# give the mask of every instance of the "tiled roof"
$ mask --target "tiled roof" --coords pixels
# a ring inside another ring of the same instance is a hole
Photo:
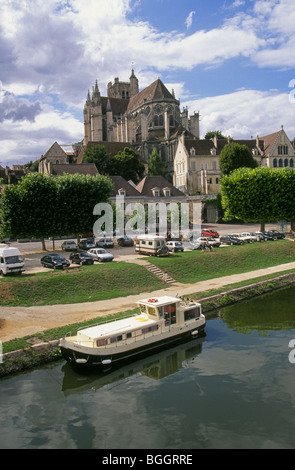
[[[164,198],[163,188],[169,188],[171,192],[171,197],[185,197],[185,194],[176,188],[168,181],[164,177],[160,176],[146,176],[139,182],[136,188],[143,196],[154,197],[152,190],[154,188],[160,188],[160,196]]]
[[[121,176],[109,176],[114,186],[114,188],[111,195],[113,197],[117,196],[120,189],[124,189],[126,192],[126,197],[140,197],[141,195],[137,189],[128,182]]]
[[[146,101],[159,100],[163,99],[167,100],[167,99],[175,102],[177,101],[164,85],[160,79],[156,79],[153,83],[143,90],[131,98],[128,105],[128,111],[131,111],[141,105]]]
[[[266,155],[268,155],[271,151],[280,134],[281,130],[276,132],[260,138],[264,141],[264,150]]]
[[[52,164],[52,175],[57,176],[63,175],[64,173],[69,174],[77,174],[75,173],[87,175],[96,176],[98,173],[97,169],[94,163],[88,163],[86,164]]]
[[[86,148],[90,148],[93,146],[98,146],[102,145],[105,149],[108,156],[111,157],[116,155],[120,151],[124,151],[125,147],[130,147],[130,143],[126,142],[117,142],[97,141],[92,141],[88,142],[87,147],[82,150],[79,155],[77,159],[77,163],[80,164],[83,162],[84,157],[84,153],[86,149]]]

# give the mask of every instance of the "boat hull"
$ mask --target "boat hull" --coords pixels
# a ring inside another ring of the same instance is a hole
[[[175,344],[186,341],[193,338],[204,336],[205,322],[200,324],[194,329],[187,330],[184,332],[173,335],[144,344],[133,347],[123,351],[118,348],[118,351],[108,351],[108,349],[94,348],[90,348],[74,345],[75,344],[68,341],[61,340],[60,347],[61,353],[63,358],[73,365],[81,367],[90,367],[103,368],[114,364],[118,364],[134,360],[136,358],[148,355]]]

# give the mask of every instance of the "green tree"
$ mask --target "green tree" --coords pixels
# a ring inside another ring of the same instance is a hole
[[[86,149],[84,153],[84,163],[94,163],[97,169],[100,174],[105,174],[108,155],[103,145],[94,145],[89,148]]]
[[[252,155],[249,149],[246,145],[240,145],[236,143],[232,143],[225,145],[220,154],[219,161],[219,165],[222,175],[229,175],[231,171],[242,167],[255,168],[259,165]]]
[[[160,175],[164,177],[165,171],[164,165],[160,156],[156,150],[155,147],[152,152],[149,156],[148,163],[148,174],[151,176],[156,176]]]
[[[18,238],[40,238],[42,242],[42,249],[45,250],[45,238],[57,235],[64,235],[92,231],[94,223],[97,217],[93,215],[93,210],[96,204],[108,201],[113,185],[108,177],[100,175],[95,177],[87,175],[66,175],[56,178],[43,175],[39,173],[33,173],[22,178],[18,185],[11,185],[5,188],[2,198],[2,206],[0,215],[1,225],[1,238],[9,237]]]
[[[261,226],[261,230],[264,230],[264,223],[283,219],[291,221],[295,219],[295,172],[288,168],[278,169],[259,167],[255,169],[241,168],[232,172],[227,176],[223,176],[221,183],[221,189],[222,205],[225,210],[225,220],[229,220],[236,218],[248,222],[259,222]]]
[[[215,131],[208,131],[205,136],[206,137],[204,138],[209,140],[215,137],[216,135],[218,139],[227,139],[227,137],[223,135],[221,131],[217,130]]]
[[[127,181],[131,180],[136,183],[143,178],[145,169],[144,164],[140,161],[138,153],[131,148],[125,147],[123,152],[117,152],[119,153],[108,160],[106,170],[107,174],[114,176],[120,175]]]
[[[92,232],[94,223],[98,216],[93,216],[93,210],[96,204],[104,202],[108,202],[113,186],[112,182],[107,176],[101,175],[95,176],[74,174],[75,175],[66,174],[57,178],[57,183],[59,206],[59,210],[64,214],[63,221],[63,227],[62,234],[69,234],[74,233],[78,236],[82,233]]]
[[[58,204],[56,179],[45,176],[39,173],[33,173],[22,178],[18,185],[11,185],[6,187],[2,196],[1,221],[1,237],[23,238],[30,237],[41,238],[42,244],[42,248],[45,249],[45,238],[53,235],[59,233],[62,228],[62,222],[63,218],[61,217]]]

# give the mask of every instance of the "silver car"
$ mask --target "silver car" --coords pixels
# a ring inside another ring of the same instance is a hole
[[[114,256],[106,250],[103,248],[93,248],[89,250],[88,251],[89,255],[96,261],[103,262],[108,262],[113,260]]]

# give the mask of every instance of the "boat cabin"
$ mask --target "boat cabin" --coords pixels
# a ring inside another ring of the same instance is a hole
[[[197,302],[185,301],[180,298],[167,296],[156,298],[150,298],[139,301],[140,314],[120,320],[110,321],[95,326],[82,329],[77,332],[76,342],[81,345],[91,347],[110,347],[125,344],[130,344],[136,341],[160,334],[171,329],[183,326],[190,322],[200,318],[201,314],[201,306]]]

